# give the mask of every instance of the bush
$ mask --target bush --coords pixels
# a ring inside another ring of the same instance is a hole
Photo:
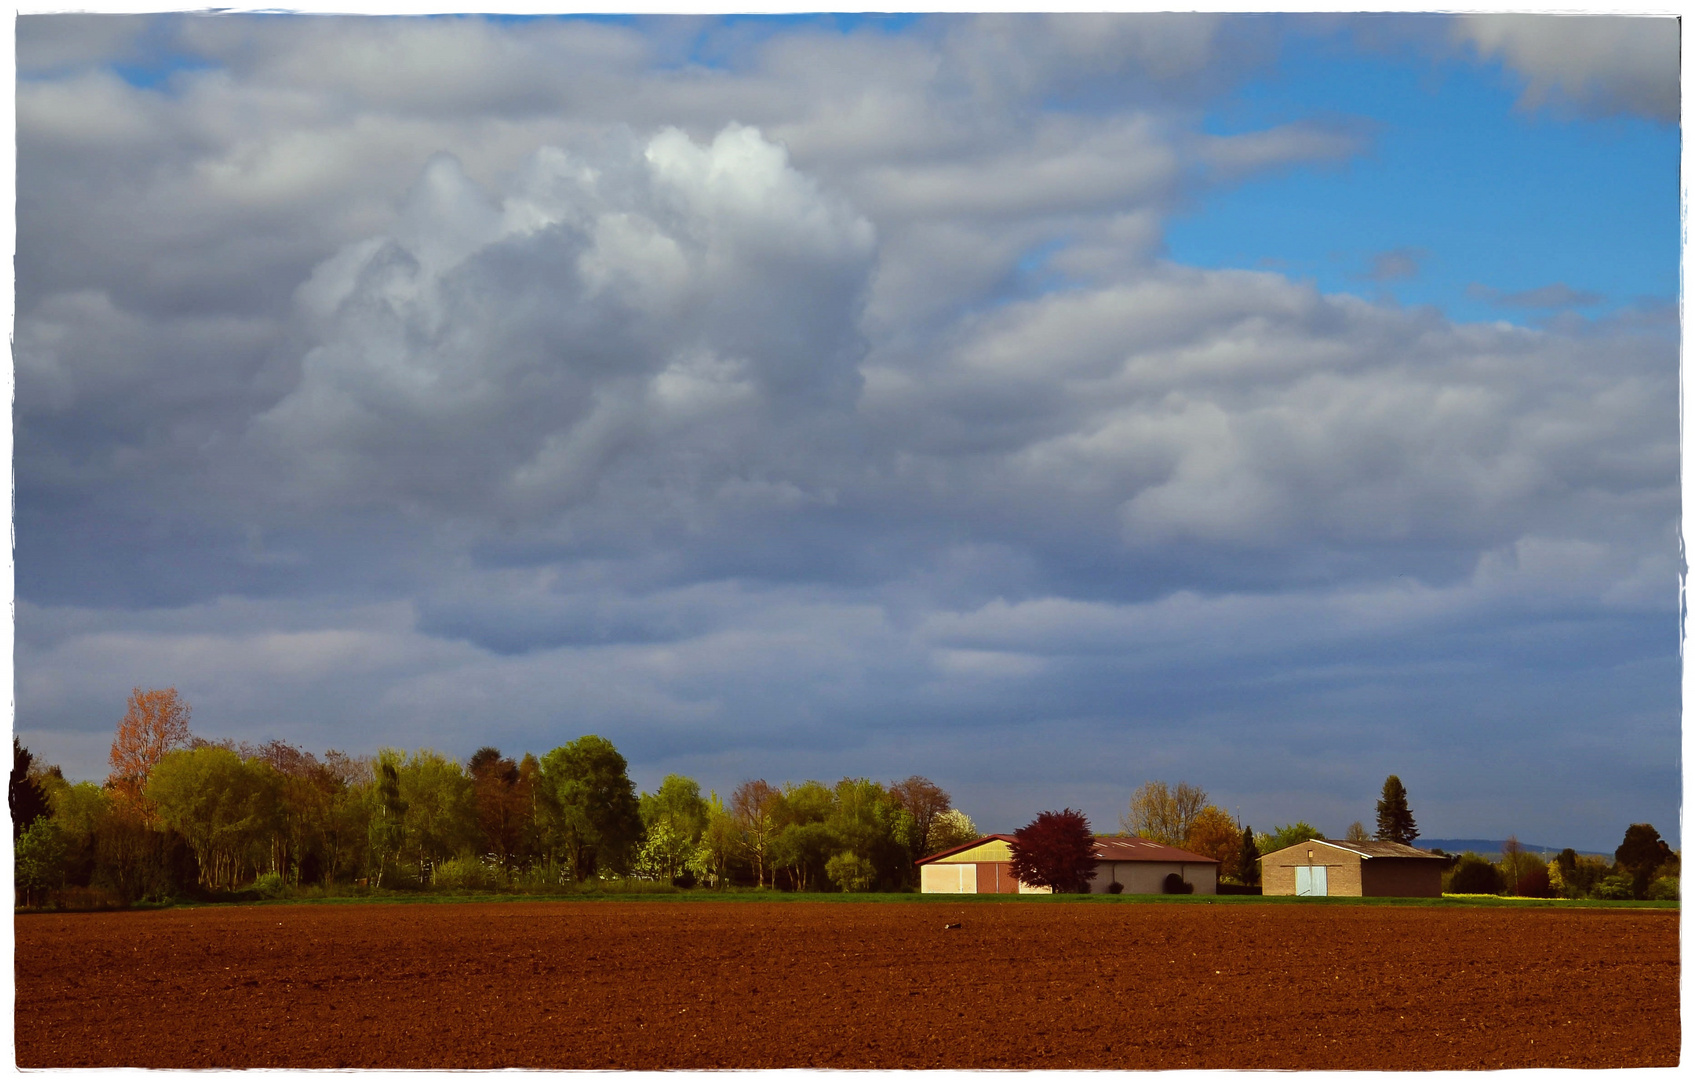
[[[472,857],[462,857],[445,861],[435,866],[434,883],[438,889],[491,890],[499,886],[499,875],[479,859]]]
[[[1679,879],[1674,877],[1661,877],[1653,880],[1649,885],[1646,891],[1646,898],[1650,900],[1680,900],[1680,886]]]
[[[1109,884],[1107,890],[1110,894],[1117,895],[1122,893],[1124,888],[1123,883],[1114,881]]]
[[[258,875],[251,889],[264,899],[271,900],[282,898],[289,892],[288,886],[280,874],[272,872]]]
[[[875,870],[869,861],[850,851],[843,851],[831,857],[826,864],[826,876],[844,892],[869,892],[875,878]]]
[[[1461,856],[1454,869],[1447,876],[1443,889],[1444,893],[1459,894],[1500,894],[1502,887],[1501,876],[1498,868],[1491,862],[1477,855],[1468,852]]]
[[[1169,873],[1163,881],[1163,892],[1167,894],[1181,895],[1193,893],[1193,883],[1186,882],[1179,873]]]
[[[1612,875],[1605,878],[1595,886],[1592,892],[1592,896],[1597,899],[1610,900],[1627,900],[1633,898],[1633,882],[1630,877],[1621,875]]]

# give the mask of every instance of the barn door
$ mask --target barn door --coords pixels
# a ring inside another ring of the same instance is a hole
[[[1295,870],[1296,878],[1296,896],[1327,896],[1327,866],[1297,866]]]

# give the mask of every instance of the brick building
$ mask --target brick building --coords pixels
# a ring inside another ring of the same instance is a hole
[[[1310,840],[1260,857],[1262,890],[1265,895],[1401,896],[1432,897],[1441,896],[1442,875],[1447,863],[1443,857],[1407,845],[1384,841],[1355,842],[1323,840]]]
[[[1167,875],[1176,874],[1198,894],[1215,895],[1219,865],[1216,860],[1137,837],[1095,837],[1095,854],[1099,860],[1089,892],[1108,893],[1115,881],[1125,893],[1162,893]],[[1009,834],[991,834],[973,842],[917,860],[921,877],[921,891],[928,893],[1025,893],[1050,891],[1022,885],[1012,876],[1010,867],[1014,837]]]

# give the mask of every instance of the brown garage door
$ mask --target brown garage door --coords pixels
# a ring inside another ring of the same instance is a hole
[[[1000,862],[977,862],[977,892],[982,893],[1017,893],[1018,884],[1011,872],[1010,863]]]

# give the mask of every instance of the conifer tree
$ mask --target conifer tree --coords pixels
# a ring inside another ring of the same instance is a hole
[[[1251,827],[1244,827],[1237,877],[1245,885],[1257,884],[1259,875],[1258,850]]]
[[[1406,790],[1398,776],[1392,774],[1385,781],[1381,796],[1376,805],[1377,819],[1376,840],[1389,841],[1410,845],[1419,833],[1408,805]]]

